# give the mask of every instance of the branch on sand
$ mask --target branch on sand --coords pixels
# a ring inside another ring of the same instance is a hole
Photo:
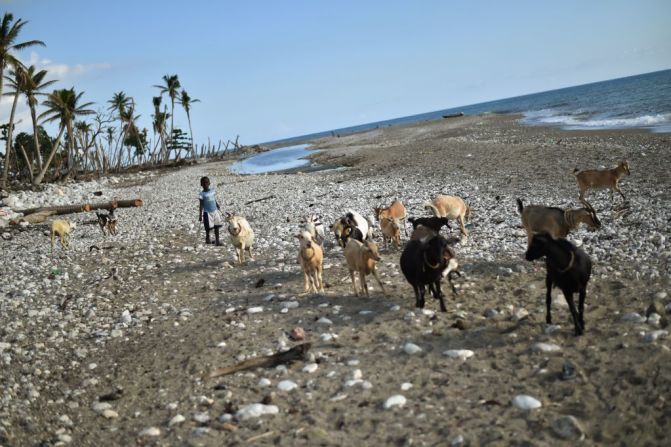
[[[241,371],[263,367],[270,368],[283,364],[288,364],[298,360],[304,361],[307,353],[311,346],[311,343],[303,343],[286,351],[267,356],[257,357],[246,360],[234,366],[221,368],[214,370],[206,378],[215,378],[220,376],[232,374]]]
[[[249,201],[244,204],[247,205],[258,202],[270,199],[275,198],[275,195],[272,195]]]

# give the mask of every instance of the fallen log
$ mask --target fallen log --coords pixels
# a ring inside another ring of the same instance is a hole
[[[237,372],[261,367],[270,368],[283,364],[287,364],[299,360],[304,360],[307,353],[311,346],[311,343],[303,343],[286,351],[267,356],[258,357],[246,360],[234,366],[221,368],[214,370],[206,378],[215,378],[224,375],[232,374]]]
[[[94,204],[87,203],[79,205],[71,205],[33,208],[21,210],[14,210],[14,212],[21,213],[25,216],[39,212],[49,212],[53,211],[56,215],[70,214],[82,212],[87,212],[100,209],[111,210],[117,208],[122,208],[141,207],[144,202],[140,199],[135,199],[131,200],[127,200],[106,202],[102,203]]]

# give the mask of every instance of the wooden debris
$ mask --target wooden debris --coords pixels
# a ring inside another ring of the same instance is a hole
[[[224,375],[229,375],[241,371],[263,367],[270,368],[283,364],[288,364],[298,360],[304,360],[307,353],[311,346],[311,343],[304,343],[290,349],[287,351],[267,356],[258,357],[246,360],[234,366],[216,369],[209,374],[207,378],[215,378]]]
[[[247,205],[254,203],[270,199],[275,198],[275,195],[272,195],[249,201],[244,204]]]
[[[126,200],[118,201],[115,199],[109,202],[94,204],[87,203],[79,205],[72,205],[35,208],[14,211],[18,213],[21,213],[25,216],[40,212],[52,212],[57,215],[69,214],[103,209],[108,210],[119,208],[124,208],[139,207],[143,206],[143,200],[139,199]]]

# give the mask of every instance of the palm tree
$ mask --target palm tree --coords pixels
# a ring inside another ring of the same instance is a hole
[[[164,75],[163,77],[164,85],[157,85],[153,86],[160,89],[161,95],[167,92],[171,100],[171,113],[170,117],[171,119],[170,138],[172,138],[173,127],[174,109],[174,105],[181,85],[178,79],[178,75]]]
[[[191,98],[186,91],[187,90],[182,89],[181,94],[181,98],[180,96],[179,102],[185,110],[188,120],[189,130],[191,137],[192,158],[196,158],[196,152],[193,141],[194,142],[192,129],[190,116],[190,112],[191,104],[196,102],[200,102],[200,100]]]
[[[140,117],[142,115],[135,115],[135,105],[131,98],[131,104],[121,115],[121,117],[126,124],[124,131],[124,142],[128,147],[128,158],[129,164],[132,159],[132,155],[130,151],[130,144],[126,144],[129,138],[133,139],[137,144],[136,148],[137,152],[142,153],[144,149],[142,142],[142,137],[138,129],[136,122]]]
[[[14,69],[10,71],[10,75],[7,76],[7,80],[14,91],[4,94],[14,96],[7,132],[7,139],[3,172],[2,177],[0,180],[0,186],[5,187],[7,180],[9,171],[10,159],[12,148],[13,131],[15,114],[19,96],[21,91],[21,84],[23,83],[24,75],[24,70],[22,65],[17,65]]]
[[[36,45],[45,46],[44,42],[37,40],[32,40],[20,43],[15,43],[21,30],[28,22],[20,19],[13,23],[14,19],[12,13],[5,13],[0,26],[0,97],[2,97],[4,71],[7,66],[11,65],[16,66],[20,63],[12,53],[14,51],[18,51]]]
[[[87,108],[94,104],[91,102],[82,104],[78,104],[84,92],[77,94],[73,88],[57,90],[51,93],[42,104],[48,109],[37,118],[44,119],[44,122],[60,121],[59,125],[60,129],[52,150],[44,164],[43,168],[33,182],[36,186],[41,183],[59,146],[60,140],[66,128],[70,137],[70,145],[72,146],[74,141],[73,126],[73,122],[76,117],[84,115],[95,114],[93,110]]]
[[[153,132],[159,134],[159,141],[161,148],[160,159],[164,162],[167,158],[167,146],[165,137],[166,131],[165,125],[168,117],[171,115],[167,113],[167,110],[161,113],[160,108],[162,101],[162,96],[153,97],[152,102],[154,107],[153,122]],[[156,149],[155,146],[153,153]]]
[[[27,102],[30,109],[33,128],[34,143],[36,152],[36,157],[38,166],[38,170],[42,170],[42,159],[38,134],[38,125],[36,112],[36,108],[38,103],[37,96],[47,95],[40,91],[56,82],[57,80],[43,81],[47,74],[46,70],[36,71],[36,67],[32,65],[24,71],[24,78],[21,87],[21,91],[27,98]]]
[[[125,124],[124,117],[126,110],[132,103],[132,98],[127,96],[123,90],[114,94],[111,100],[107,101],[110,105],[109,110],[117,112],[120,122],[120,136],[119,143],[122,148],[118,151],[117,166],[120,165],[123,151],[123,144],[126,134],[124,124]]]

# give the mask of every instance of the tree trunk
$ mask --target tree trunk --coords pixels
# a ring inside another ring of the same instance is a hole
[[[18,146],[25,161],[27,168],[30,182],[32,183],[34,178],[32,167],[32,164],[28,157],[23,145],[19,144]]]
[[[38,126],[35,106],[32,104],[30,104],[31,117],[33,126],[34,138],[34,142],[36,153],[36,158],[38,166],[37,167],[38,171],[41,171],[43,164],[40,147],[38,132]]]
[[[10,162],[10,157],[12,150],[12,144],[13,124],[17,105],[20,92],[18,88],[17,89],[14,98],[8,126],[7,131],[7,141],[5,153],[5,163],[2,176],[0,180],[0,186],[4,188],[6,186],[8,177]]]
[[[41,184],[52,161],[54,156],[58,149],[60,144],[60,140],[65,130],[65,126],[64,123],[61,123],[60,130],[57,138],[47,160],[46,160],[42,169],[39,173],[37,177],[33,180],[33,185],[37,185]]]

